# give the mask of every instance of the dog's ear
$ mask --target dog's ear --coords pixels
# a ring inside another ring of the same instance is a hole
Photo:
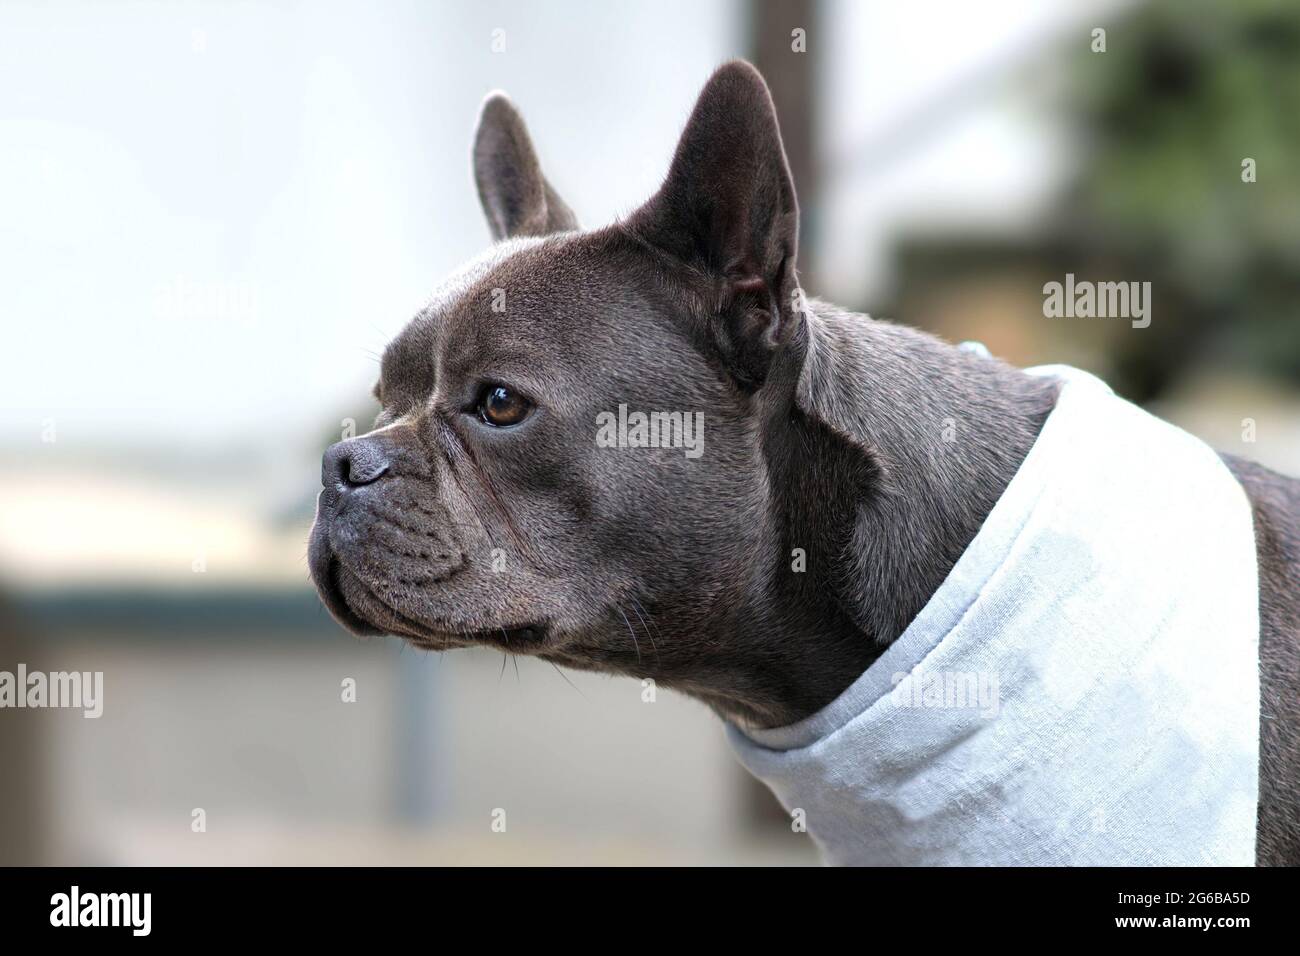
[[[505,94],[495,91],[487,97],[480,110],[473,150],[474,175],[480,200],[494,240],[517,236],[536,236],[579,229],[576,217],[545,179],[522,117]]]
[[[798,207],[771,97],[762,76],[747,62],[734,61],[718,69],[705,85],[680,140],[663,187],[625,223],[635,234],[696,270],[702,270],[717,284],[720,325],[717,330],[742,385],[760,386],[773,351],[791,340],[803,318],[795,267],[798,233]]]

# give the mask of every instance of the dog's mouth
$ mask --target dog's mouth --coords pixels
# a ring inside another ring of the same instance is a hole
[[[513,653],[536,653],[545,647],[550,629],[546,622],[510,623],[488,628],[476,627],[468,628],[416,620],[392,607],[346,567],[332,551],[327,542],[313,535],[310,557],[313,579],[323,602],[333,617],[345,628],[358,636],[395,635],[422,649],[443,650],[486,644]]]
[[[351,606],[347,599],[341,582],[342,566],[336,557],[323,551],[314,529],[309,554],[311,577],[321,600],[331,615],[345,629],[358,636],[374,636],[385,632],[373,624]]]

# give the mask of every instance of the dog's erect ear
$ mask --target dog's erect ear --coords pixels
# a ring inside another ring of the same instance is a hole
[[[798,233],[798,207],[770,93],[757,69],[744,61],[734,61],[718,69],[705,85],[677,147],[667,179],[657,194],[627,221],[627,226],[648,242],[720,281],[724,339],[739,366],[740,377],[755,386],[761,383],[771,351],[790,340],[802,317],[795,267]]]
[[[504,93],[494,92],[487,97],[480,111],[473,149],[474,173],[480,200],[494,240],[517,236],[536,236],[579,229],[576,217],[545,179],[522,117]]]

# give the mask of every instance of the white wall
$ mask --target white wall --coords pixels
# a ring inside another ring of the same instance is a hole
[[[6,345],[0,352],[0,439],[27,441],[52,417],[64,442],[191,443],[318,434],[330,414],[366,392],[376,372],[373,355],[419,306],[439,276],[489,242],[473,193],[468,157],[473,122],[482,96],[495,87],[510,91],[527,115],[552,178],[586,222],[599,223],[633,207],[657,186],[698,87],[714,65],[742,50],[738,3],[650,2],[469,3],[412,1],[375,3],[133,4],[117,2],[0,5],[0,314]],[[505,29],[506,52],[491,53],[492,30]]]

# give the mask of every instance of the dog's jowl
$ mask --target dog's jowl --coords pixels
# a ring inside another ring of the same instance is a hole
[[[309,566],[333,616],[358,634],[388,633],[438,651],[484,643],[565,666],[646,677],[704,701],[718,713],[742,762],[803,816],[829,861],[856,863],[1032,863],[1099,864],[1300,862],[1300,719],[1300,483],[1224,455],[1117,397],[1098,379],[1066,367],[1019,370],[985,354],[805,297],[796,272],[799,212],[770,96],[753,67],[732,62],[709,79],[687,124],[660,190],[620,222],[586,231],[546,179],[519,112],[500,94],[484,103],[473,148],[474,176],[494,245],[444,282],[382,356],[376,429],[327,450]]]

